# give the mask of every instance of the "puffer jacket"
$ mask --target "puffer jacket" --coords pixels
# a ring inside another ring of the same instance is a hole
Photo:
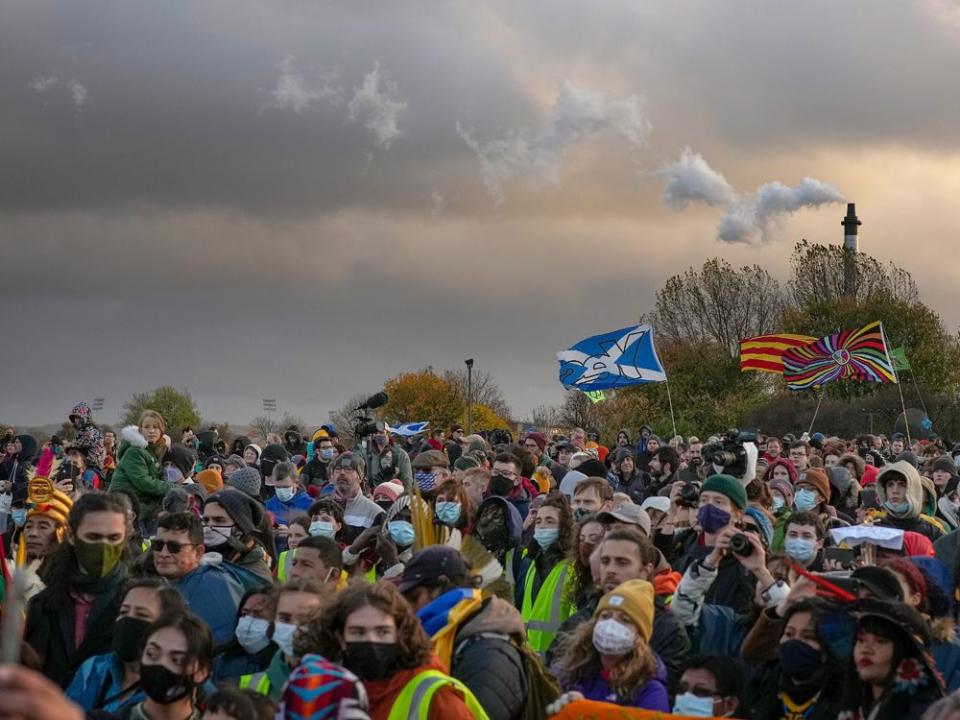
[[[523,639],[525,631],[522,617],[514,606],[496,596],[485,601],[481,609],[462,624],[456,634],[451,662],[451,675],[460,680],[471,690],[492,720],[513,720],[521,717],[527,690],[525,668],[522,654],[511,638]]]
[[[128,490],[137,496],[141,507],[141,519],[146,519],[154,515],[159,508],[160,502],[170,489],[171,485],[162,479],[161,465],[156,457],[148,448],[148,443],[136,426],[127,426],[121,432],[121,441],[118,454],[118,464],[111,480],[110,491]]]

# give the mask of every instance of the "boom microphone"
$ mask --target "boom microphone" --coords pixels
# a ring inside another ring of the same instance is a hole
[[[370,397],[362,404],[354,410],[361,410],[376,409],[388,403],[388,396],[386,393],[381,391]]]

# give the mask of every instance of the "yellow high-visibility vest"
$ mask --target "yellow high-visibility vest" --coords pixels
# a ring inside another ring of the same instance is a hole
[[[452,686],[463,694],[466,705],[476,720],[489,720],[488,715],[467,686],[458,680],[435,670],[427,670],[418,674],[408,682],[394,702],[387,720],[427,720],[432,699],[435,693],[443,686]]]
[[[526,625],[528,645],[538,653],[545,653],[554,639],[561,624],[576,611],[569,599],[567,584],[572,564],[569,560],[564,560],[554,566],[540,588],[536,598],[532,597],[536,568],[535,563],[531,563],[526,574],[521,614]]]
[[[271,688],[270,681],[266,672],[261,672],[252,674],[244,675],[239,678],[238,685],[239,689],[250,689],[259,694],[269,696]]]
[[[289,572],[292,567],[295,551],[289,550],[285,550],[279,554],[277,565],[277,581],[281,584],[285,584],[289,576]]]

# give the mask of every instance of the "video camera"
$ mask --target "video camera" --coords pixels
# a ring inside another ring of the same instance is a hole
[[[711,463],[717,467],[722,468],[723,472],[742,479],[746,475],[748,468],[748,457],[743,443],[756,443],[757,437],[757,431],[743,431],[733,428],[726,432],[718,442],[703,446],[702,455],[705,463]]]
[[[386,426],[384,422],[375,420],[366,414],[369,410],[376,409],[385,405],[388,401],[388,395],[384,392],[378,392],[370,397],[363,403],[352,411],[358,414],[353,420],[353,434],[356,439],[361,439],[385,430]]]

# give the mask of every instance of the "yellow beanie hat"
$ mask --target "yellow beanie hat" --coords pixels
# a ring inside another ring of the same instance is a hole
[[[650,582],[643,580],[632,580],[621,584],[612,591],[603,596],[594,614],[595,618],[605,609],[617,610],[627,615],[636,627],[640,636],[645,642],[649,642],[652,632],[654,613],[654,587]]]

